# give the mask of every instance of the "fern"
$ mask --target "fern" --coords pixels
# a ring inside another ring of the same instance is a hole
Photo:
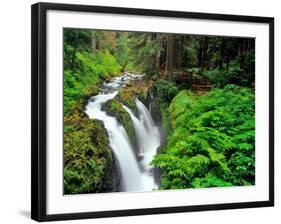
[[[152,163],[156,167],[161,168],[161,189],[168,189],[198,187],[233,186],[234,185],[250,185],[255,183],[255,158],[254,154],[255,146],[255,120],[254,95],[251,90],[233,85],[228,85],[223,89],[216,89],[203,96],[199,97],[193,96],[191,92],[183,90],[174,97],[169,107],[169,114],[171,126],[171,132],[166,145],[160,154],[156,155]]]

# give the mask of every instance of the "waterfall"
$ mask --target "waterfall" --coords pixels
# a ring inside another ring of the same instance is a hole
[[[143,157],[141,161],[142,166],[143,164],[143,170],[144,168],[146,172],[151,170],[151,166],[149,164],[153,158],[153,157],[156,153],[157,149],[160,145],[160,134],[158,129],[155,125],[149,112],[143,103],[137,99],[136,101],[137,111],[138,109],[139,118],[137,118],[134,114],[128,107],[124,106],[123,106],[129,114],[133,122],[134,128],[136,133],[137,141],[138,146],[140,154],[139,156]]]
[[[89,118],[99,120],[103,122],[109,137],[109,145],[113,151],[119,165],[121,176],[120,191],[150,191],[157,188],[154,179],[153,169],[149,164],[152,160],[160,143],[160,137],[158,128],[155,125],[148,110],[142,102],[137,99],[136,104],[139,116],[138,118],[130,109],[123,105],[123,106],[129,114],[133,123],[137,139],[137,143],[140,153],[139,158],[142,158],[138,161],[136,158],[135,151],[123,126],[119,124],[116,118],[108,115],[103,111],[101,109],[102,105],[107,101],[114,98],[118,94],[118,90],[124,86],[122,80],[127,80],[131,77],[127,75],[122,77],[116,77],[112,82],[104,84],[102,93],[90,98],[85,111]]]
[[[101,120],[104,124],[109,136],[109,144],[116,156],[120,166],[121,174],[121,179],[120,188],[124,191],[141,191],[143,188],[141,179],[138,177],[142,175],[141,174],[140,169],[138,165],[126,132],[123,126],[119,125],[117,119],[114,117],[109,116],[103,111],[101,109],[102,104],[108,100],[114,98],[118,92],[117,91],[107,94],[100,94],[96,96],[91,98],[91,100],[86,107],[86,111],[85,111],[90,118],[93,119]]]

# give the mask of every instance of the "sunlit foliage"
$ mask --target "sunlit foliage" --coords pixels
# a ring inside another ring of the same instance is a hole
[[[255,183],[255,116],[254,95],[250,89],[228,84],[224,89],[215,89],[204,96],[198,97],[185,90],[181,91],[173,100],[169,108],[171,131],[166,147],[156,156],[152,163],[157,167],[161,168],[161,189],[178,189],[194,187],[207,187],[241,185],[251,185]]]

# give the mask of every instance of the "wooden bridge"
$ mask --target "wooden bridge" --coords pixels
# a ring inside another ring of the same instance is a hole
[[[213,84],[206,78],[197,74],[188,72],[182,72],[177,71],[173,72],[173,80],[179,85],[183,85],[187,88],[192,90],[194,92],[199,95],[201,95],[211,90],[214,86],[214,84]]]

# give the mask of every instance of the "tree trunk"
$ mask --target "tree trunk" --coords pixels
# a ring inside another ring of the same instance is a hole
[[[199,48],[197,57],[198,63],[198,67],[200,67],[201,69],[202,65],[202,57],[203,51],[202,42],[200,39],[199,44],[200,45]]]
[[[178,62],[177,66],[180,70],[183,66],[183,44],[184,42],[183,38],[185,37],[181,36],[179,38],[179,42],[178,57]]]
[[[204,37],[203,42],[202,58],[201,61],[201,69],[204,70],[207,58],[208,41],[208,37]]]
[[[238,46],[237,53],[237,57],[240,58],[241,56],[241,43],[239,41]]]
[[[156,41],[158,45],[159,43],[159,49],[157,51],[155,61],[155,67],[157,74],[158,75],[160,71],[161,63],[160,58],[161,60],[161,50],[160,46],[161,44],[160,35],[158,32],[156,35]]]
[[[123,65],[120,71],[123,72],[124,72],[128,62],[127,60]]]
[[[219,56],[218,61],[219,70],[221,70],[223,66],[223,40],[220,40],[219,52]]]
[[[94,32],[92,30],[91,39],[91,47],[93,51],[96,51],[97,47],[97,40]]]
[[[169,34],[167,36],[167,48],[166,59],[165,76],[168,77],[169,80],[172,81],[172,77],[173,63],[173,36]]]

